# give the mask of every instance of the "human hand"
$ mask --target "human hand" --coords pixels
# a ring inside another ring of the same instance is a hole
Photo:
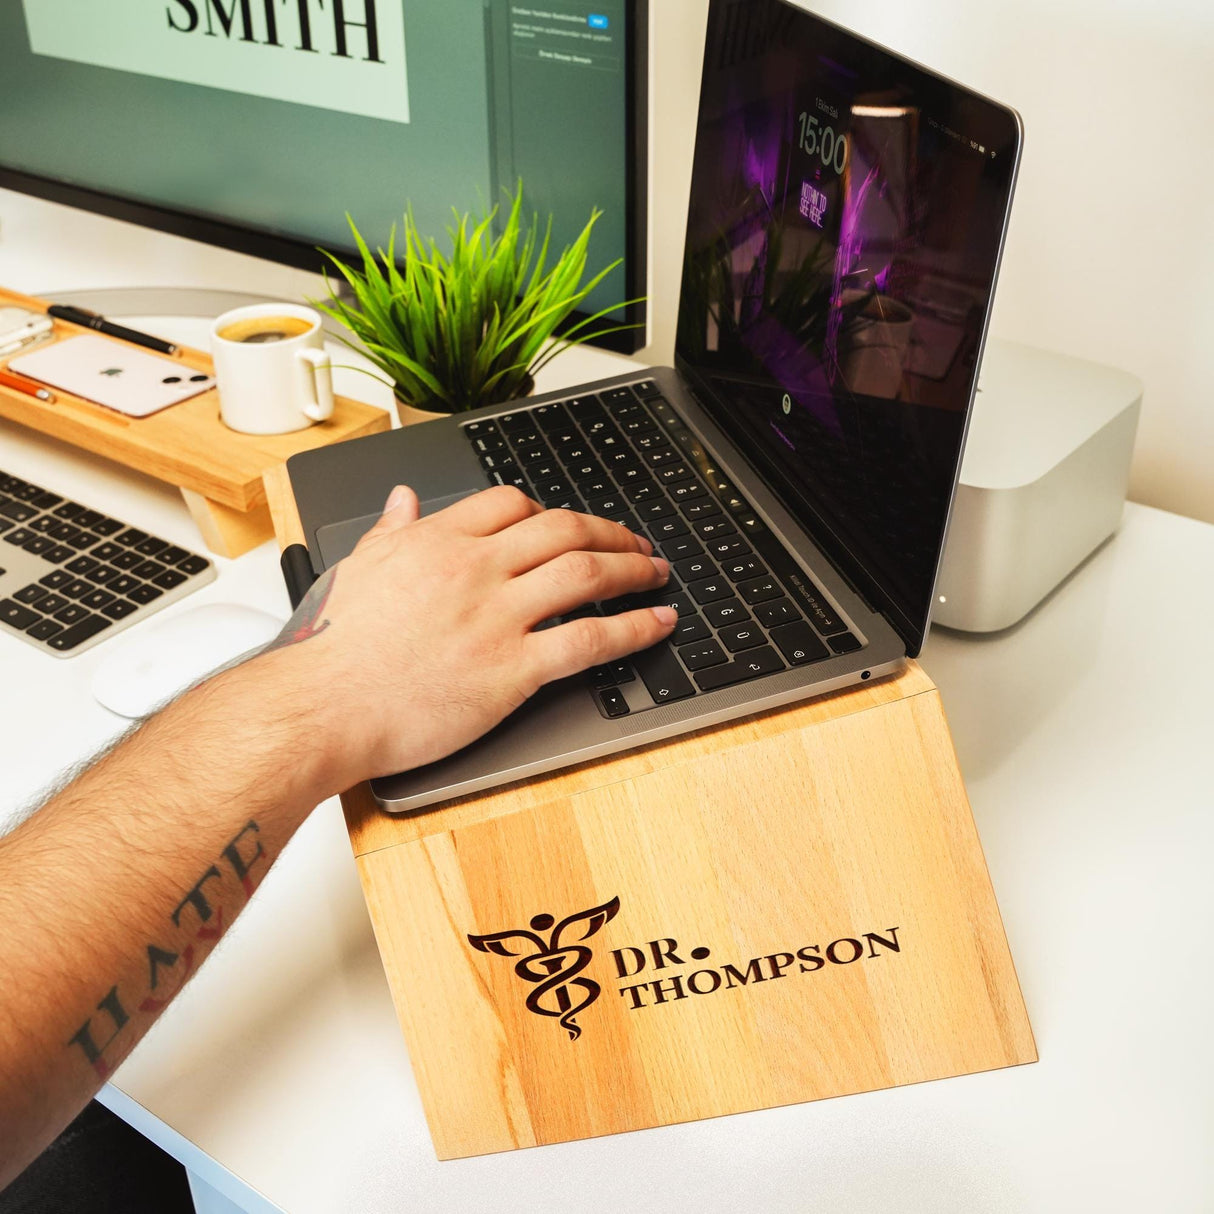
[[[672,608],[641,609],[610,617],[591,617],[536,631],[537,624],[589,602],[657,588],[669,579],[668,563],[653,556],[649,541],[610,521],[565,510],[545,510],[516,489],[501,487],[483,491],[420,521],[417,494],[403,485],[394,490],[381,518],[350,555],[317,581],[265,658],[303,680],[302,694],[315,696],[325,719],[317,743],[332,748],[341,787],[435,761],[465,746],[497,724],[547,682],[656,644],[671,633],[677,616]]]

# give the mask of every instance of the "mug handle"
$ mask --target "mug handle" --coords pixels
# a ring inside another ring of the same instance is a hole
[[[334,409],[334,398],[332,380],[331,358],[327,350],[305,347],[296,351],[297,356],[309,365],[313,400],[303,406],[303,413],[312,420],[318,422],[326,420],[332,416]]]

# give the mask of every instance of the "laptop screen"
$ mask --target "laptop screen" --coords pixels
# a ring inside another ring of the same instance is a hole
[[[884,612],[915,654],[924,639],[1018,160],[1020,134],[1015,114],[780,0],[713,0],[710,11],[681,291],[676,359],[713,417],[734,440],[762,478],[875,607]]]

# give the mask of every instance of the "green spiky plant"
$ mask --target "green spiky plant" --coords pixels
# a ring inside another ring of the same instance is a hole
[[[527,393],[538,371],[563,350],[596,337],[635,326],[601,322],[623,304],[614,305],[557,332],[600,282],[621,263],[617,260],[585,282],[588,242],[601,213],[596,208],[578,238],[549,266],[552,217],[542,229],[538,215],[523,221],[523,190],[520,182],[499,235],[492,235],[501,208],[493,207],[472,226],[471,216],[453,211],[456,223],[447,229],[451,247],[450,256],[419,232],[409,206],[403,220],[404,258],[397,265],[395,224],[387,246],[372,254],[352,218],[347,218],[363,263],[360,269],[323,250],[353,291],[353,302],[337,298],[312,304],[347,328],[356,340],[345,343],[363,353],[392,380],[398,399],[416,408],[453,413],[509,400]]]

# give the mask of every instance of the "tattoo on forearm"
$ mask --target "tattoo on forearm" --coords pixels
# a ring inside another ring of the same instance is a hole
[[[174,926],[181,927],[181,914],[187,906],[191,906],[197,914],[201,923],[206,924],[212,916],[212,909],[203,892],[203,886],[210,879],[221,880],[221,874],[217,866],[211,866],[202,876],[173,911],[171,917]]]
[[[225,875],[219,864],[225,865],[240,884],[247,902],[253,891],[252,869],[266,854],[259,838],[260,826],[251,819],[222,850],[219,863],[210,865],[167,918],[180,931],[187,909],[197,921],[187,942],[177,950],[152,942],[145,947],[148,970],[147,989],[133,1006],[145,1014],[161,1011],[192,975],[197,957],[196,943],[217,940],[224,930],[224,908],[206,890],[207,881],[222,880]],[[68,1047],[78,1047],[99,1078],[106,1079],[111,1071],[112,1046],[130,1020],[131,1016],[115,984],[97,1005],[97,1010],[68,1041]],[[133,1000],[134,992],[126,992]]]
[[[336,566],[321,575],[306,594],[278,637],[266,647],[265,652],[307,640],[326,629],[331,621],[322,617],[336,576]]]
[[[251,820],[224,849],[222,855],[232,868],[236,876],[241,883],[247,898],[252,896],[253,886],[249,874],[254,863],[265,855],[261,842],[257,839],[250,855],[245,856],[241,855],[241,842],[246,834],[259,834],[259,826]]]
[[[110,1069],[103,1059],[103,1052],[115,1039],[128,1022],[129,1018],[118,997],[117,987],[115,985],[98,1004],[98,1012],[104,1012],[109,1020],[111,1028],[110,1036],[98,1046],[93,1034],[93,1017],[89,1018],[81,1028],[70,1040],[69,1045],[79,1045],[89,1062],[101,1077],[105,1078],[109,1073]]]

